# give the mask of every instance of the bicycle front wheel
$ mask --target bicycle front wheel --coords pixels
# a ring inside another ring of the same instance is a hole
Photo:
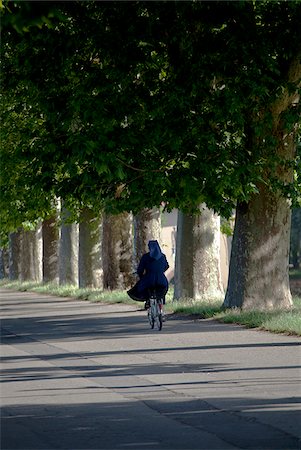
[[[152,329],[154,326],[154,321],[152,315],[151,308],[149,308],[148,311],[148,320],[151,327]]]

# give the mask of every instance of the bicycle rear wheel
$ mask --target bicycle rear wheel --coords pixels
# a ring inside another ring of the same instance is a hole
[[[160,331],[162,328],[163,321],[161,312],[161,308],[159,304],[159,303],[155,297],[151,297],[150,300],[150,305],[148,311],[148,319],[151,327],[153,330],[156,324],[156,328]]]
[[[148,317],[149,323],[152,329],[154,328],[155,321],[153,315],[152,311],[152,307],[149,307],[148,312]]]
[[[162,318],[161,309],[157,301],[155,307],[156,305],[155,311],[156,311],[155,315],[155,319],[156,325],[159,331],[163,330],[162,329],[163,322]]]

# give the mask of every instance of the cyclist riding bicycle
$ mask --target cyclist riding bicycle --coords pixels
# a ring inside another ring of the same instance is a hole
[[[149,305],[150,292],[155,292],[158,299],[162,299],[164,305],[165,303],[165,296],[168,290],[168,281],[164,273],[169,267],[165,254],[163,254],[157,240],[150,240],[148,243],[149,252],[142,256],[137,269],[137,273],[139,277],[139,280],[127,293],[133,300],[146,302],[145,307],[147,308]]]

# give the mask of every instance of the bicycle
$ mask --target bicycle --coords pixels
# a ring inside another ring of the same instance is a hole
[[[162,313],[163,300],[161,298],[157,298],[156,294],[154,293],[153,292],[150,296],[149,301],[149,306],[147,311],[148,317],[149,322],[152,329],[156,326],[160,332],[162,329],[163,322]]]

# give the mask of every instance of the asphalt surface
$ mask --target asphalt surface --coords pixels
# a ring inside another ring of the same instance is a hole
[[[301,392],[300,375],[300,338],[246,329],[242,327],[217,323],[211,320],[196,320],[168,318],[161,331],[149,329],[145,312],[139,306],[104,305],[31,293],[0,289],[1,301],[1,420],[1,450],[15,449],[112,450],[149,450],[269,449],[300,450],[301,426],[300,403]]]

